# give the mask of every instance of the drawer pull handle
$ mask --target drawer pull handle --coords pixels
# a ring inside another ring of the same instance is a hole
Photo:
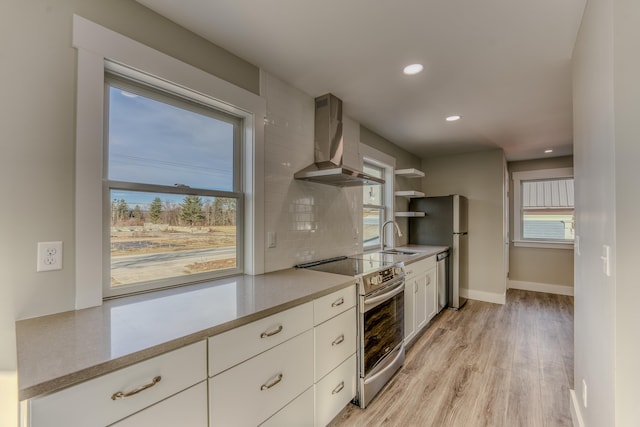
[[[261,386],[260,389],[262,391],[267,390],[273,387],[282,381],[283,377],[283,373],[279,373],[275,379],[270,383],[266,383]]]
[[[341,392],[344,388],[344,381],[343,381],[333,390],[332,391],[332,395]]]
[[[111,400],[116,400],[133,396],[145,390],[154,386],[161,381],[161,376],[157,376],[153,378],[151,383],[141,386],[131,391],[127,392],[118,391],[111,396]]]
[[[332,346],[335,346],[341,344],[345,339],[344,334],[343,334],[338,337],[332,342]]]
[[[281,325],[276,329],[274,330],[269,332],[265,332],[261,333],[260,337],[263,338],[265,338],[270,337],[279,333],[283,330],[283,326]]]
[[[340,306],[340,305],[344,304],[344,298],[342,297],[337,300],[333,302],[331,306],[334,307]]]

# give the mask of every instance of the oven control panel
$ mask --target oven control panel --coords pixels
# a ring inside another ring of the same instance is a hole
[[[397,278],[404,276],[404,269],[402,265],[397,265],[391,267],[385,268],[364,277],[364,281],[365,287],[377,287]]]

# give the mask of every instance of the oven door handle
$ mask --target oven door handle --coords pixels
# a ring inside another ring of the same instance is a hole
[[[385,367],[370,377],[365,379],[364,382],[365,385],[375,381],[377,378],[385,374],[389,366],[395,366],[399,359],[404,357],[404,352],[402,347],[401,347],[392,361],[385,363]]]
[[[365,307],[379,303],[379,302],[387,300],[400,293],[404,291],[405,284],[403,280],[399,285],[395,286],[392,290],[384,293],[384,294],[369,298],[365,297],[364,302]]]

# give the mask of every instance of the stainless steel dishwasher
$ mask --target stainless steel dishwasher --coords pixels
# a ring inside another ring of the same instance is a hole
[[[438,313],[442,310],[447,307],[448,303],[449,281],[449,251],[445,251],[438,254],[436,259],[437,261],[437,271],[438,301]]]

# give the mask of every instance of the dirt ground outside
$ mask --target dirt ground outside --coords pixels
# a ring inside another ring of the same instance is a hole
[[[172,227],[160,225],[150,226],[112,227],[110,233],[111,259],[111,285],[115,286],[188,275],[198,273],[235,268],[238,264],[235,256],[236,236],[236,226],[196,227]]]

